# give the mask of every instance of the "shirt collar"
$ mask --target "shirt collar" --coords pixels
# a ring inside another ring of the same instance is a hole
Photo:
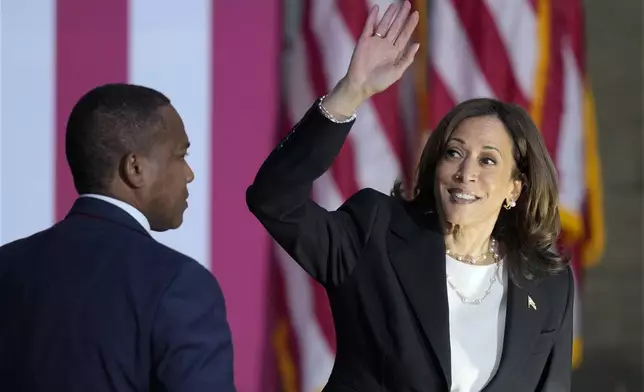
[[[137,209],[131,205],[127,203],[117,199],[108,196],[96,194],[83,194],[79,197],[86,197],[98,199],[107,202],[116,206],[120,208],[126,212],[130,215],[148,232],[152,231],[151,230],[149,222],[142,212]]]

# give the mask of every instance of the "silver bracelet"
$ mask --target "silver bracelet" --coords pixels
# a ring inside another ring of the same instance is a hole
[[[347,123],[351,122],[355,120],[358,114],[354,111],[352,115],[346,119],[344,120],[340,120],[336,118],[332,115],[324,108],[323,103],[323,102],[327,95],[323,95],[320,99],[318,103],[318,108],[323,115],[329,120],[335,123],[341,124],[343,123]]]

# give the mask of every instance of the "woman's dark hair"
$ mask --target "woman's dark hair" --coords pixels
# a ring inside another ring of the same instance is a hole
[[[555,167],[539,131],[525,110],[516,105],[486,98],[478,98],[463,102],[454,107],[439,123],[429,138],[424,148],[416,173],[416,180],[410,196],[406,195],[402,182],[398,181],[392,191],[392,196],[408,204],[416,210],[427,212],[437,212],[435,193],[435,174],[438,163],[445,155],[447,141],[462,121],[468,118],[483,116],[494,116],[502,122],[513,141],[513,151],[515,166],[513,177],[522,181],[523,188],[515,206],[509,210],[502,208],[492,235],[505,246],[507,263],[512,278],[521,275],[529,279],[565,270],[568,260],[556,252],[556,245],[560,232],[560,220],[558,206],[558,196],[557,175]]]

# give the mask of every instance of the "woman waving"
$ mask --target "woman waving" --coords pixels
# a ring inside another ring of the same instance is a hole
[[[345,76],[328,95],[317,100],[290,133],[268,156],[247,192],[247,205],[269,233],[302,268],[327,289],[337,335],[336,363],[324,391],[527,392],[570,391],[573,294],[572,274],[565,260],[552,251],[559,234],[557,175],[539,132],[525,111],[517,106],[485,98],[461,102],[442,119],[427,142],[417,169],[417,184],[408,198],[398,183],[389,196],[368,188],[355,193],[337,211],[327,211],[310,199],[313,182],[329,168],[346,140],[360,104],[397,81],[412,62],[418,46],[408,44],[418,20],[418,12],[411,12],[409,1],[397,6],[390,6],[379,21],[377,6],[371,10]]]

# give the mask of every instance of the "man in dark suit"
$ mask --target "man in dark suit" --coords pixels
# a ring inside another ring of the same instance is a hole
[[[79,197],[64,220],[43,231],[0,248],[0,391],[64,391],[68,392],[139,391],[196,391],[233,392],[233,351],[223,295],[215,278],[196,261],[155,241],[149,232],[179,228],[188,199],[187,184],[193,180],[194,174],[185,159],[189,143],[181,118],[165,96],[155,90],[135,85],[111,84],[96,88],[81,98],[72,111],[67,125],[66,154]]]

